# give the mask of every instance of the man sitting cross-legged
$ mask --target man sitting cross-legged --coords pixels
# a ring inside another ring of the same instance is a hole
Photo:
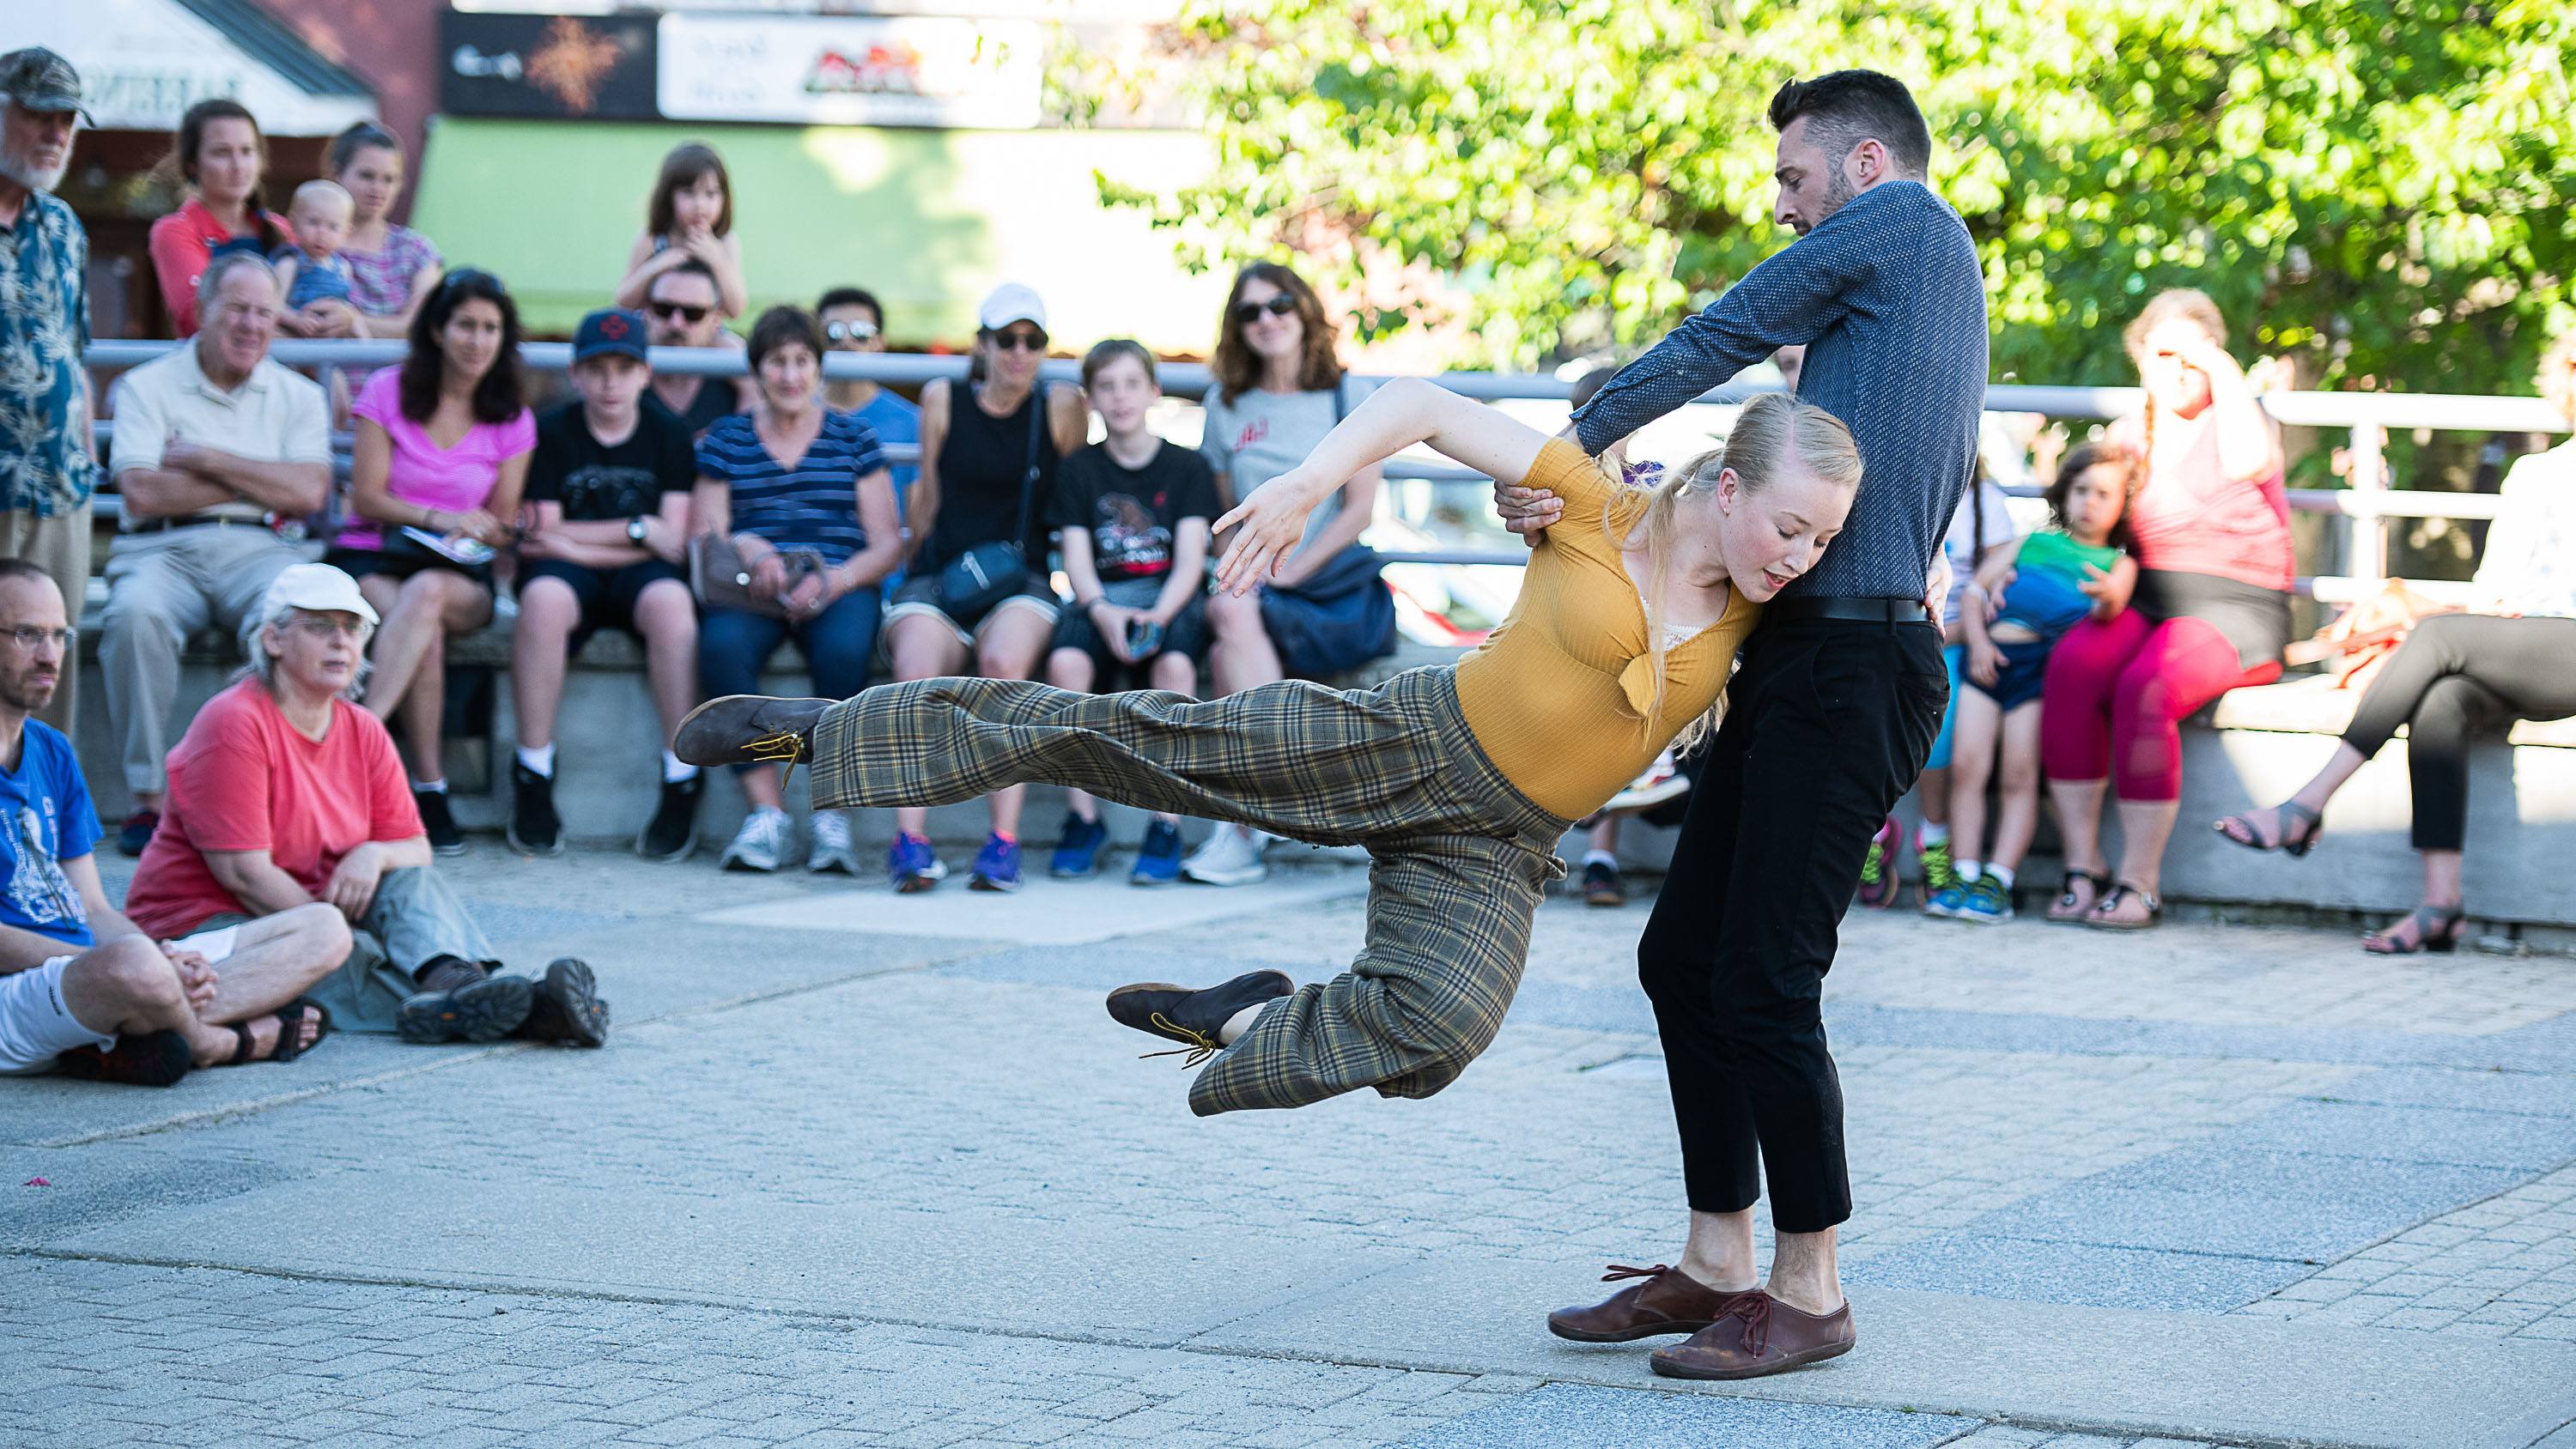
[[[69,741],[29,715],[50,701],[72,656],[73,640],[59,590],[46,573],[22,559],[0,560],[0,827],[0,1049],[0,1074],[33,1074],[59,1069],[79,1076],[153,1085],[174,1084],[193,1066],[294,1059],[321,1037],[328,1016],[299,995],[347,954],[349,931],[328,907],[314,906],[172,942],[157,941],[112,907],[103,893],[93,851],[102,831]]]

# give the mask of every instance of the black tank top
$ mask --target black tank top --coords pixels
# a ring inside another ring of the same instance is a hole
[[[1017,410],[996,419],[977,403],[971,383],[966,396],[953,398],[948,427],[937,457],[940,493],[939,512],[920,568],[938,569],[978,544],[1008,540],[1019,519],[1033,427],[1037,434],[1037,479],[1029,491],[1025,556],[1034,569],[1045,569],[1049,534],[1047,521],[1059,459],[1043,405],[1045,385],[1039,384]]]

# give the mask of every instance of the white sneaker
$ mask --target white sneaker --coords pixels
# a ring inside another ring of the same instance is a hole
[[[859,864],[852,845],[849,825],[844,814],[837,810],[819,810],[809,816],[810,846],[806,869],[811,873],[837,872],[853,876],[860,874]]]
[[[765,872],[774,872],[779,868],[781,856],[788,848],[792,825],[788,814],[782,809],[760,808],[752,811],[720,858],[720,869]]]
[[[1218,824],[1207,842],[1181,864],[1181,874],[1192,881],[1219,886],[1234,886],[1258,882],[1266,877],[1265,849],[1272,837],[1265,832],[1233,824]]]
[[[1682,774],[1670,750],[1664,750],[1641,776],[1603,806],[1605,812],[1627,811],[1648,809],[1684,794],[1691,788],[1688,777]]]

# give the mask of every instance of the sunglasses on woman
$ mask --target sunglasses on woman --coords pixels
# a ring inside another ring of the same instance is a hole
[[[835,343],[846,341],[853,342],[863,342],[874,339],[881,333],[878,325],[871,322],[852,320],[830,322],[823,329],[828,341]]]
[[[665,321],[678,320],[694,325],[704,320],[713,309],[709,306],[655,301],[648,304],[655,317]]]
[[[982,335],[999,350],[1017,350],[1041,355],[1048,347],[1048,336],[1042,331],[1010,331],[992,332],[988,331]]]
[[[1265,313],[1274,317],[1286,317],[1297,309],[1296,298],[1283,291],[1261,302],[1242,302],[1233,309],[1233,318],[1238,325],[1247,327],[1259,321]]]

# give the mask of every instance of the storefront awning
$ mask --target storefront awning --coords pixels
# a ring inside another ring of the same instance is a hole
[[[666,150],[686,138],[712,142],[726,157],[753,312],[779,301],[809,305],[828,286],[863,285],[885,301],[889,334],[900,342],[970,339],[975,305],[998,280],[1023,280],[1045,297],[1058,346],[1080,348],[1103,336],[1134,336],[1158,351],[1203,354],[1213,346],[1227,277],[1186,275],[1174,260],[1172,235],[1150,229],[1141,213],[1101,206],[1093,172],[1130,184],[1169,188],[1205,171],[1206,143],[1198,134],[1164,131],[954,131],[886,128],[734,126],[445,118],[433,122],[412,217],[454,263],[486,267],[509,283],[532,330],[565,334],[585,310],[606,304],[644,215],[646,195]]]
[[[190,104],[213,97],[229,97],[243,103],[271,136],[326,136],[377,113],[376,99],[363,80],[323,57],[252,0],[84,0],[71,4],[40,4],[30,0],[11,19],[9,45],[46,45],[69,59],[81,74],[85,106],[101,129],[171,131]]]

